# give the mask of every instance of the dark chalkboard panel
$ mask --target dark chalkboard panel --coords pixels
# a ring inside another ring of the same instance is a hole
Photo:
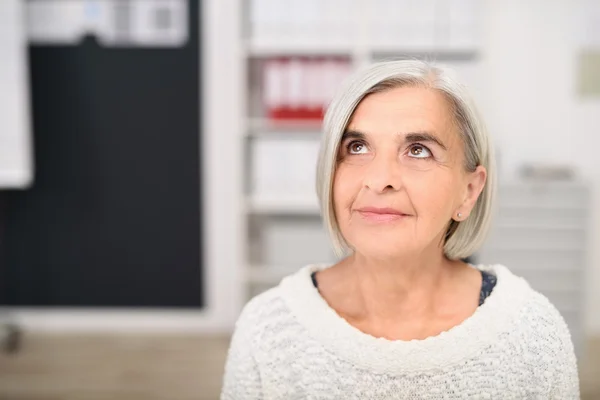
[[[190,36],[184,48],[104,48],[91,37],[76,46],[31,46],[29,54],[35,148],[35,184],[30,190],[2,192],[0,304],[29,306],[199,307],[203,305],[201,262],[200,100],[199,93],[199,2],[190,1]]]

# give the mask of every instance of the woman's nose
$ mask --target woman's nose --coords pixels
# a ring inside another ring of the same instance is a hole
[[[389,190],[399,190],[402,184],[401,177],[401,168],[396,155],[380,154],[374,157],[368,165],[365,172],[364,183],[365,187],[378,193],[382,193]]]

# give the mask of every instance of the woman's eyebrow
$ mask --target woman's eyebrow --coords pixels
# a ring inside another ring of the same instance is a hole
[[[439,138],[432,134],[428,132],[412,132],[404,135],[404,139],[407,143],[424,142],[432,142],[436,144],[442,148],[442,149],[447,150],[447,148]]]
[[[348,130],[344,132],[342,136],[341,141],[342,142],[348,139],[366,140],[366,135],[363,133],[358,131],[352,130]]]
[[[404,135],[400,134],[398,135],[403,137],[405,142],[409,143],[424,142],[432,142],[440,146],[443,150],[447,150],[447,148],[444,144],[438,137],[431,133],[424,131],[419,132],[411,132]],[[366,140],[366,134],[362,132],[354,130],[348,130],[343,133],[341,140],[342,142],[348,139],[362,140]]]

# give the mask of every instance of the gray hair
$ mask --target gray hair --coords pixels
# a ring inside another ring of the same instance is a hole
[[[444,254],[450,259],[461,259],[471,255],[485,242],[491,223],[496,193],[496,173],[493,146],[481,117],[465,87],[455,79],[451,70],[418,60],[402,60],[377,63],[355,74],[338,92],[327,109],[324,121],[324,129],[317,166],[317,192],[324,224],[332,240],[335,251],[340,256],[349,251],[350,247],[341,234],[335,215],[333,203],[333,181],[336,168],[336,161],[342,136],[357,106],[367,95],[405,86],[418,86],[437,90],[445,96],[452,108],[453,114],[464,145],[465,170],[473,172],[479,164],[487,169],[487,181],[470,215],[466,220],[459,222],[451,220],[444,239]]]

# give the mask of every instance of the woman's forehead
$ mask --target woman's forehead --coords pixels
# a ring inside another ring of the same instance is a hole
[[[454,122],[450,106],[444,95],[435,90],[418,87],[401,87],[382,92],[372,94],[364,98],[356,109],[348,126],[348,130],[357,131],[369,136],[376,136],[392,134],[396,136],[416,132],[427,132],[436,136],[445,137],[453,134]]]

